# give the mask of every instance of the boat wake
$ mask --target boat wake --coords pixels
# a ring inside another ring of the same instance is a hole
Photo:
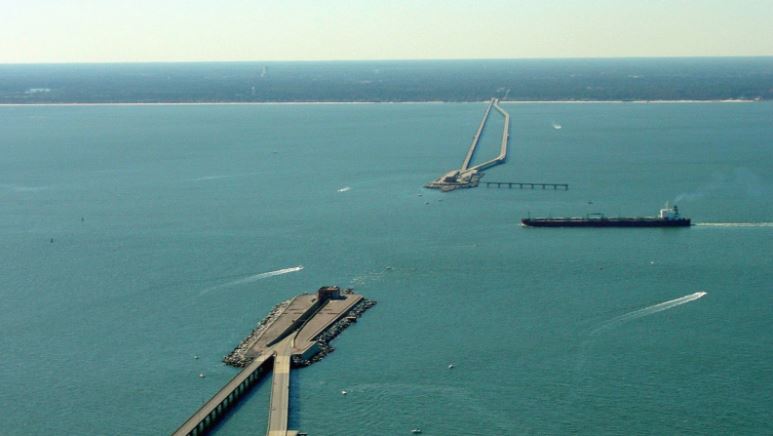
[[[699,291],[694,293],[636,310],[621,315],[604,322],[584,336],[579,344],[577,358],[573,373],[573,378],[568,397],[568,401],[572,402],[576,401],[579,395],[579,391],[583,391],[583,385],[588,382],[588,375],[585,368],[588,357],[593,343],[595,339],[596,334],[620,325],[624,323],[660,312],[700,299],[708,293],[703,291]]]
[[[614,318],[604,323],[589,333],[592,335],[602,331],[624,323],[633,320],[647,316],[676,307],[700,299],[708,293],[703,291],[698,291],[698,292],[660,303],[627,313],[623,315]]]
[[[291,267],[278,270],[261,273],[237,279],[229,282],[204,289],[199,295],[203,295],[214,290],[226,288],[250,283],[267,278],[275,276],[282,275],[303,270],[303,266],[299,266]]]
[[[569,395],[569,401],[575,401],[578,395],[578,390],[582,390],[582,385],[586,382],[587,378],[585,371],[586,361],[596,334],[628,322],[637,319],[680,306],[687,303],[698,300],[708,293],[703,291],[699,291],[694,293],[636,310],[632,311],[611,319],[603,323],[588,333],[580,342],[574,370],[573,380]]]
[[[716,223],[709,222],[704,223],[695,223],[695,226],[706,227],[731,228],[750,228],[769,227],[773,227],[773,222],[714,222]]]

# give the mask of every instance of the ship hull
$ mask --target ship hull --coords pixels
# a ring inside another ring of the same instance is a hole
[[[537,227],[689,227],[692,221],[688,218],[671,219],[647,218],[606,218],[598,219],[576,218],[525,218],[520,221],[524,226]]]

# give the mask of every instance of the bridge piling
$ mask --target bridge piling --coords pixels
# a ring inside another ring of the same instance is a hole
[[[505,182],[491,181],[481,182],[481,183],[485,183],[486,187],[490,187],[495,186],[499,188],[506,186],[511,190],[515,185],[520,189],[528,189],[535,190],[537,186],[541,187],[543,191],[551,187],[554,190],[563,190],[568,191],[570,185],[563,183],[548,183],[526,182]]]
[[[254,383],[265,373],[265,365],[272,363],[273,355],[265,355],[259,357],[235,376],[218,392],[173,433],[173,436],[197,436],[205,433],[216,424],[248,389]]]

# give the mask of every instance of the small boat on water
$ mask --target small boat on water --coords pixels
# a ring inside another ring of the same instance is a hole
[[[411,433],[416,434],[421,434],[422,432],[422,430],[418,428],[415,428],[411,430]]]
[[[669,207],[667,203],[664,209],[660,209],[658,217],[607,217],[601,213],[589,214],[584,217],[565,217],[523,218],[521,221],[522,225],[534,227],[689,227],[692,219],[681,217],[677,206]]]

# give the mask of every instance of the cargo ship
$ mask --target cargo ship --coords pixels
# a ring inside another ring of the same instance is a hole
[[[667,204],[665,208],[661,209],[657,217],[617,217],[611,218],[598,213],[586,215],[585,217],[525,218],[521,220],[522,225],[534,227],[688,227],[692,224],[690,218],[681,217],[677,206],[669,207]]]

